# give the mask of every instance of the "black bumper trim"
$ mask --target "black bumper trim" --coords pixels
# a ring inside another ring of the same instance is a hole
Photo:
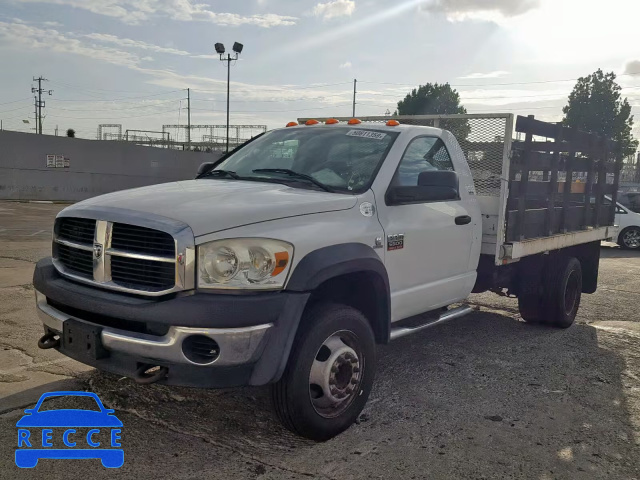
[[[275,292],[239,295],[196,293],[155,298],[146,298],[107,291],[77,283],[62,277],[54,267],[50,257],[39,261],[36,266],[33,279],[34,287],[48,298],[59,304],[75,309],[120,320],[153,324],[192,327],[219,328],[238,328],[270,323],[276,324],[280,313],[290,293],[284,292]]]

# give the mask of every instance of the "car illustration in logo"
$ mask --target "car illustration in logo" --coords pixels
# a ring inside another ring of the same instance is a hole
[[[15,452],[15,464],[21,468],[34,468],[40,459],[100,459],[105,468],[120,468],[124,462],[124,453],[120,443],[122,422],[113,414],[114,410],[105,408],[96,393],[77,391],[60,391],[46,393],[42,395],[33,409],[25,409],[25,415],[17,422],[18,432],[18,447]],[[43,401],[55,397],[81,397],[91,405],[90,409],[60,409],[48,410],[42,407]]]

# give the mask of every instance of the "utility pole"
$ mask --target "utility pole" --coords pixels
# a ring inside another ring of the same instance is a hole
[[[355,118],[356,114],[356,103],[357,85],[357,81],[358,80],[354,79],[354,83],[353,100],[353,108],[352,117]]]
[[[187,138],[187,142],[189,150],[191,150],[191,119],[190,98],[190,88],[187,88],[188,96],[187,101],[188,99],[187,111],[188,109],[188,119]]]
[[[49,81],[41,76],[37,78],[33,78],[33,82],[38,81],[38,88],[32,87],[32,93],[37,93],[38,95],[36,98],[34,95],[35,101],[35,105],[36,109],[35,113],[36,117],[36,133],[42,134],[42,110],[45,106],[45,102],[42,99],[42,93],[48,93],[48,95],[52,95],[53,90],[42,90],[42,81]]]

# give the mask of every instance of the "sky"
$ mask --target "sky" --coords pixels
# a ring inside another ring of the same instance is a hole
[[[221,41],[229,52],[234,42],[241,42],[245,48],[231,68],[231,124],[281,126],[300,117],[351,116],[354,78],[358,80],[356,116],[379,115],[394,111],[397,103],[414,87],[429,82],[448,82],[458,90],[469,113],[508,112],[557,122],[576,79],[599,69],[615,72],[637,118],[633,133],[640,138],[640,0],[625,0],[355,0],[0,0],[0,117],[4,129],[28,131],[34,127],[33,77],[44,76],[46,88],[43,130],[46,135],[72,127],[81,138],[96,138],[98,124],[120,124],[124,130],[161,131],[163,125],[187,124],[187,87],[191,92],[191,122],[194,126],[226,123],[227,67],[215,53],[214,44]],[[170,130],[170,134],[183,141],[184,129]]]

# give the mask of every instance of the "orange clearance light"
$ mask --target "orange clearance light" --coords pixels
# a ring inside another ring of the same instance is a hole
[[[274,270],[271,275],[272,277],[278,275],[284,271],[289,261],[289,256],[288,252],[276,252],[275,255],[275,266]]]
[[[331,118],[326,121],[325,124],[329,125],[338,124],[339,122],[340,121],[334,118]]]
[[[363,123],[359,120],[360,119],[354,118],[348,121],[349,126],[350,125],[355,125]]]
[[[395,127],[393,126],[398,126],[401,124],[396,120],[390,120],[385,124],[388,126]]]
[[[319,121],[314,119],[309,119],[311,120],[307,120],[305,124],[309,126],[310,125],[315,125],[319,124]]]
[[[292,122],[294,121],[290,122],[285,126],[288,127],[292,127],[300,125],[296,122]]]

